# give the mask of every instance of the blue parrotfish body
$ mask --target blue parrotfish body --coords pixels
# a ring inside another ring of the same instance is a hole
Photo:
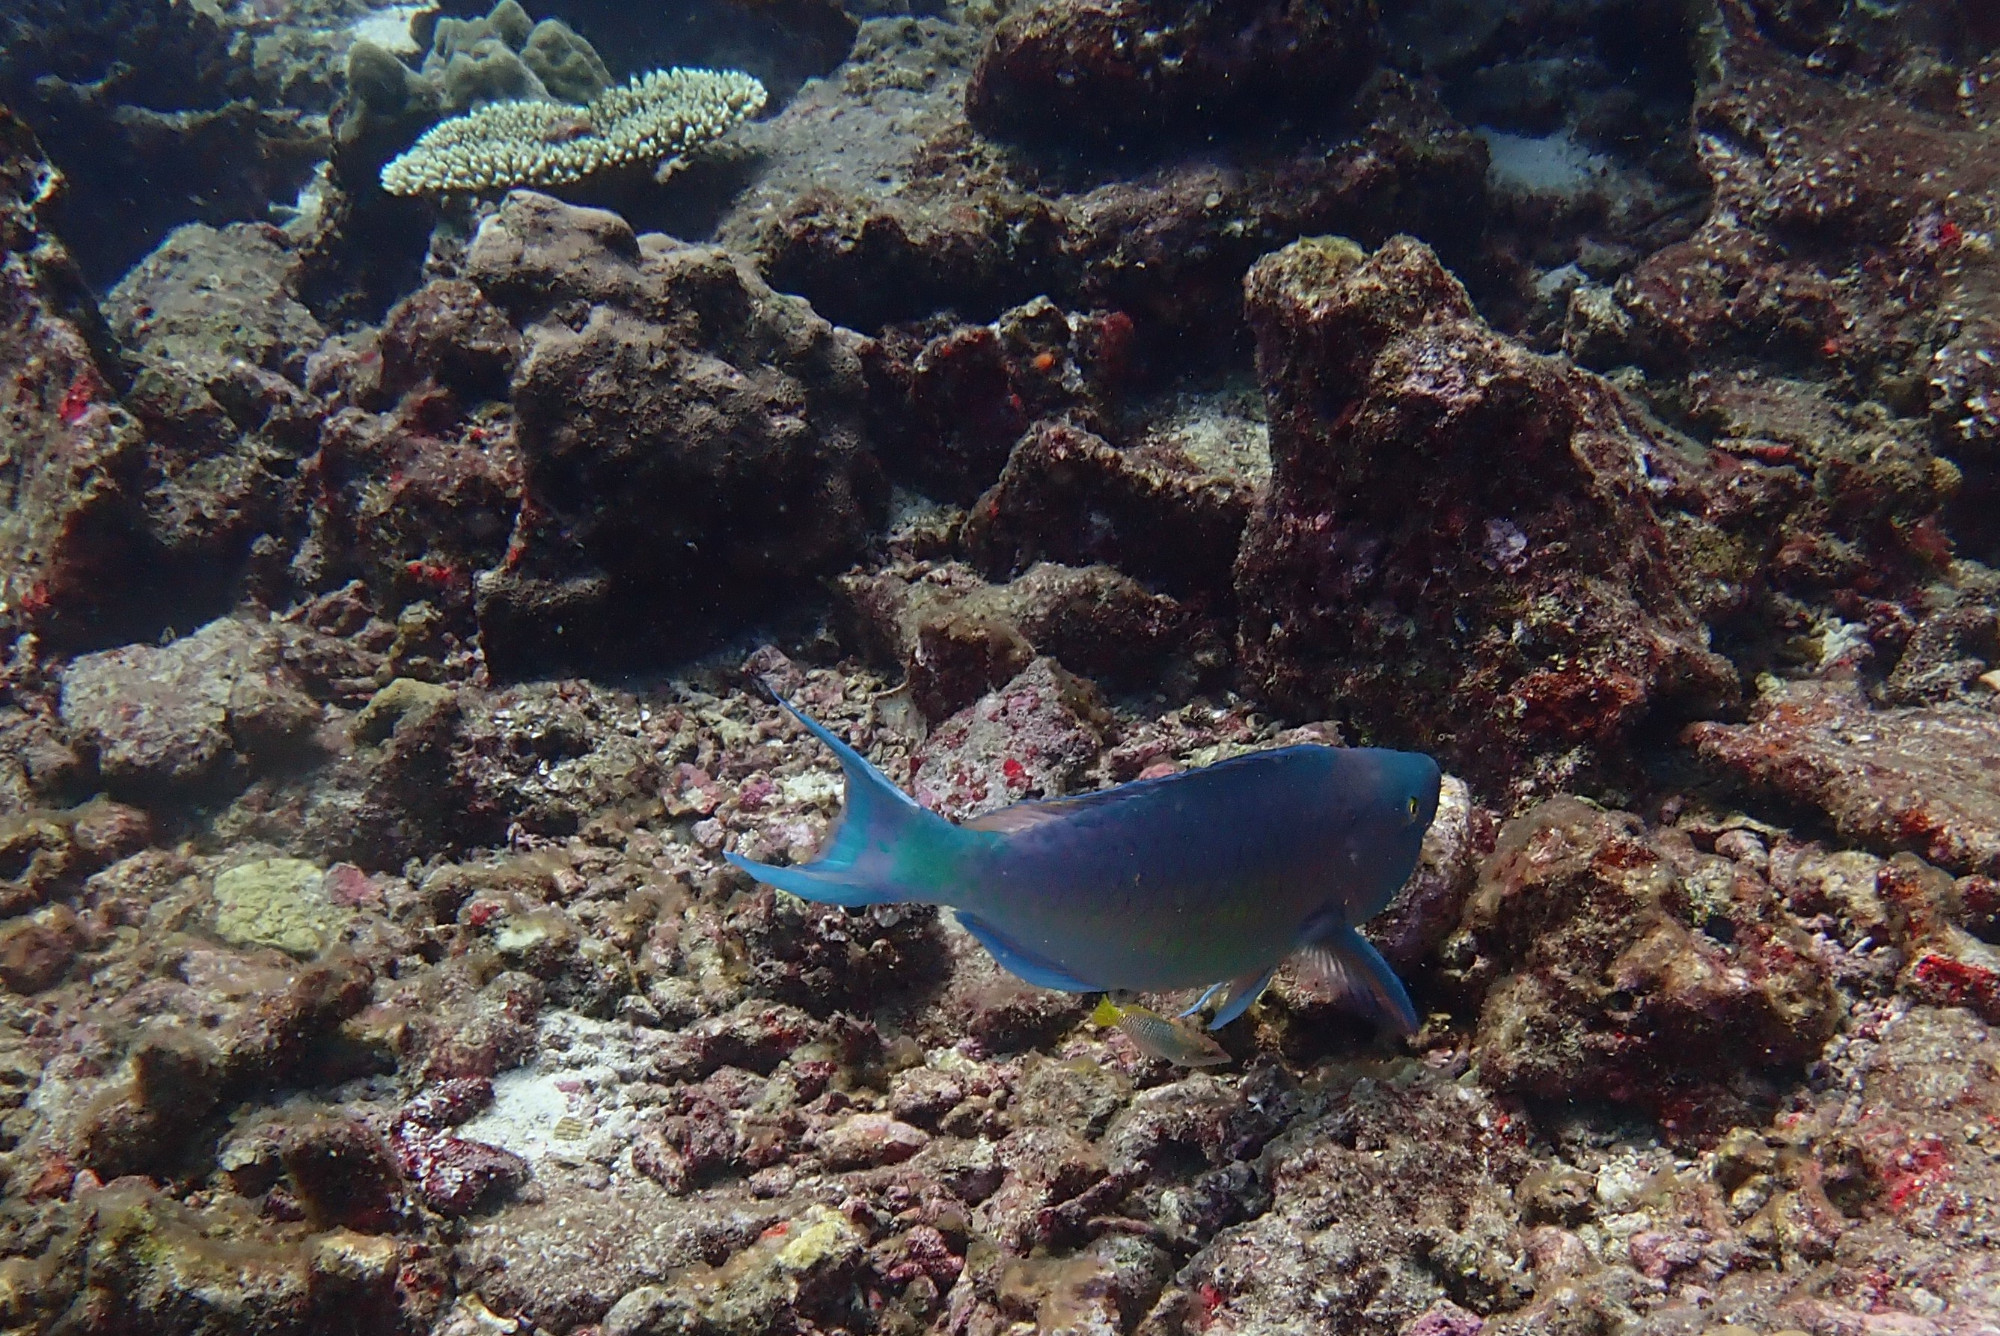
[[[1070,992],[1164,991],[1204,986],[1229,993],[1210,1028],[1233,1021],[1261,993],[1280,962],[1294,955],[1359,1010],[1407,1034],[1418,1026],[1414,1008],[1391,968],[1354,927],[1380,911],[1413,871],[1440,793],[1440,768],[1426,755],[1379,749],[1300,745],[1248,754],[1202,768],[1071,798],[1023,802],[958,826],[923,808],[827,729],[787,705],[794,717],[837,755],[847,780],[844,812],[821,856],[806,865],[779,867],[726,855],[755,878],[806,900],[848,906],[912,902],[947,906],[1003,967],[1031,984]]]

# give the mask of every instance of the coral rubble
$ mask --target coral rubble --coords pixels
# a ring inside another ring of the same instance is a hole
[[[816,0],[386,4],[373,0],[19,0],[0,14],[0,465],[0,1328],[78,1336],[853,1336],[1336,1331],[1362,1336],[1984,1336],[2000,1308],[2000,601],[1994,297],[2000,31],[1973,0],[1868,4],[1286,0]],[[954,821],[1300,743],[1421,748],[1449,770],[1412,879],[1364,932],[1410,985],[1419,1032],[1378,1037],[1322,978],[1286,972],[1188,1068],[1106,1017],[1179,1013],[1193,996],[1094,997],[1028,986],[936,907],[814,905],[754,883],[725,859],[809,860],[842,814],[842,772],[775,693]]]

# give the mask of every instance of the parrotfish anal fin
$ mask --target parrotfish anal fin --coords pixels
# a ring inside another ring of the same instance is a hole
[[[1405,1035],[1417,1032],[1419,1021],[1408,994],[1388,962],[1352,926],[1336,921],[1310,931],[1299,953],[1308,973],[1330,986],[1344,1003]]]
[[[1220,1029],[1242,1015],[1266,990],[1277,968],[1275,964],[1259,973],[1249,974],[1230,982],[1228,999],[1208,1026],[1210,1030]]]
[[[959,910],[957,920],[1006,970],[1032,985],[1059,991],[1081,993],[1103,991],[1101,986],[1082,981],[1055,964],[1017,946],[976,916]]]
[[[1192,1005],[1176,1015],[1176,1019],[1188,1019],[1197,1013],[1219,992],[1227,986],[1226,981],[1216,983],[1209,986]]]
[[[888,880],[898,847],[912,838],[948,842],[956,833],[945,819],[921,807],[860,754],[825,727],[774,695],[773,699],[837,756],[845,776],[845,799],[841,818],[821,855],[809,864],[785,868],[754,862],[731,852],[725,858],[761,881],[808,900],[853,907],[907,900],[908,892]]]

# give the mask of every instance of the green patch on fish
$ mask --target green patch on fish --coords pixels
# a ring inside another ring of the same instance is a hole
[[[1211,1030],[1237,1019],[1263,991],[1281,962],[1294,958],[1352,1008],[1403,1034],[1416,1031],[1418,1017],[1399,979],[1355,926],[1381,911],[1412,872],[1438,801],[1441,773],[1429,756],[1381,749],[1301,745],[1262,751],[1073,798],[1023,802],[957,826],[921,806],[827,728],[786,705],[796,720],[837,755],[847,780],[844,809],[821,856],[805,865],[782,867],[725,855],[758,880],[810,901],[848,906],[919,902],[946,906],[1004,968],[1032,985],[1064,991],[1152,993],[1208,986],[1200,1004],[1222,996]]]

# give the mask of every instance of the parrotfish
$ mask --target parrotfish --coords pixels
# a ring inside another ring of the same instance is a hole
[[[1381,749],[1298,745],[1259,751],[1165,777],[1144,779],[1080,796],[1026,801],[958,825],[924,808],[822,724],[779,702],[839,759],[847,785],[843,812],[820,856],[806,864],[780,867],[726,854],[730,861],[759,880],[806,900],[850,907],[919,902],[948,907],[1002,967],[1032,985],[1070,992],[1162,992],[1208,986],[1189,1016],[1226,988],[1211,1030],[1235,1020],[1263,992],[1279,965],[1293,956],[1355,1009],[1405,1034],[1417,1029],[1417,1015],[1395,972],[1355,927],[1380,911],[1412,873],[1439,798],[1441,770],[1427,755]]]

